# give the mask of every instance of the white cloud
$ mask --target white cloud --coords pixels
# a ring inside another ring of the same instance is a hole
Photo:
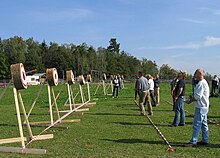
[[[213,46],[220,45],[220,37],[206,37],[206,39],[204,43],[204,47],[209,47]]]
[[[200,44],[196,43],[187,43],[189,44],[178,45],[174,45],[162,47],[158,48],[161,49],[165,50],[172,49],[197,49],[201,47]]]
[[[216,46],[220,45],[220,37],[207,36],[203,42],[190,42],[186,44],[174,45],[159,47],[140,47],[136,49],[141,50],[149,50],[153,49],[164,50],[181,49],[194,49],[192,50],[203,48],[209,47]]]
[[[198,20],[196,20],[187,18],[183,18],[179,20],[184,21],[197,24],[204,24],[206,22]]]
[[[60,10],[56,11],[34,12],[32,13],[34,14],[33,17],[36,17],[34,18],[40,21],[48,21],[46,20],[50,21],[65,20],[74,20],[78,19],[79,20],[84,19],[92,15],[93,12],[89,10],[85,9],[74,8],[72,9]]]

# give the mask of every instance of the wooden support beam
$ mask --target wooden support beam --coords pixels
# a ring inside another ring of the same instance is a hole
[[[90,104],[89,102],[82,107],[82,108],[86,107],[89,108],[87,107],[92,107],[93,105],[94,104]],[[77,108],[78,107],[82,105],[82,103],[78,103],[73,105],[71,105]],[[66,104],[63,106],[70,106],[70,104]]]
[[[17,138],[12,138],[0,139],[0,144],[6,144],[10,143],[21,142],[22,141],[21,137],[15,137]],[[38,136],[35,140],[38,140],[51,139],[53,138],[53,134],[45,134],[47,135],[42,135]],[[23,138],[25,142],[26,141],[29,139],[30,141],[30,138],[23,137],[25,138]]]
[[[61,120],[62,123],[69,122],[80,122],[82,120],[78,119],[73,119],[71,120]]]
[[[34,154],[46,154],[46,150],[44,149],[27,148],[12,147],[5,147],[1,146],[0,148],[0,152],[7,152],[18,153],[27,154],[25,153]]]
[[[83,114],[83,112],[81,111],[77,111],[70,114],[73,115],[82,116]],[[71,111],[67,110],[65,111],[59,111],[59,113],[65,114]]]

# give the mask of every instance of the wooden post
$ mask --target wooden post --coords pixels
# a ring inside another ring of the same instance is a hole
[[[98,83],[98,85],[95,91],[94,95],[96,95],[97,92],[100,86],[100,83]]]
[[[104,95],[106,95],[106,91],[105,82],[103,79],[103,89]]]
[[[113,93],[113,84],[112,79],[110,83],[111,85],[111,89],[112,91],[111,92]]]
[[[57,113],[58,117],[59,120],[60,118],[58,107],[56,100],[54,91],[53,87],[51,87],[53,99],[54,99],[54,102]]]
[[[88,101],[91,101],[90,89],[89,82],[87,82],[87,86],[88,94]]]
[[[82,88],[82,85],[79,84],[81,96],[82,103],[84,103],[84,96]]]
[[[22,94],[18,91],[19,100],[21,105],[24,117],[25,121],[29,134],[30,138],[33,139],[33,134],[29,123],[25,108],[21,95]]]
[[[70,89],[70,85],[68,84],[67,84],[68,92],[68,97],[70,106],[70,110],[72,110],[71,95]]]
[[[53,124],[53,114],[52,110],[51,97],[51,92],[49,84],[48,86],[48,92],[49,106],[50,116],[51,120],[51,124]]]
[[[17,117],[19,129],[21,140],[22,148],[25,148],[25,144],[23,130],[21,119],[19,106],[17,94],[17,90],[14,86],[13,88],[14,98],[15,102],[16,110]]]

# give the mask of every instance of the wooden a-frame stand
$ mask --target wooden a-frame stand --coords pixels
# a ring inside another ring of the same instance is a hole
[[[20,91],[18,90],[14,87],[13,90],[14,97],[18,124],[20,136],[21,137],[2,139],[0,139],[0,144],[5,144],[10,143],[21,142],[21,148],[17,147],[6,147],[0,146],[0,151],[5,152],[13,152],[22,153],[41,154],[46,154],[46,150],[44,149],[36,149],[26,148],[25,143],[25,141],[30,142],[32,139],[37,140],[49,139],[53,138],[53,134],[39,135],[37,137],[33,135],[29,122],[26,112],[26,111],[22,98]],[[29,136],[25,137],[24,136],[22,124],[21,117],[20,113],[19,102],[23,112],[26,125],[28,130]]]
[[[68,120],[60,119],[61,117],[60,118],[60,113],[58,108],[57,101],[56,102],[57,98],[55,96],[54,90],[52,85],[51,87],[48,83],[48,95],[49,105],[50,121],[33,122],[31,122],[32,126],[34,124],[46,124],[46,126],[48,125],[52,125],[54,122],[53,114],[53,110],[52,105],[53,107],[52,100],[53,97],[53,101],[55,106],[58,119],[56,120],[60,120],[59,123],[70,122],[80,122],[80,119],[76,119]],[[51,92],[52,94],[52,99],[51,96]],[[72,112],[72,109],[71,110]]]
[[[86,103],[83,107],[87,108],[90,107],[91,107],[97,103],[95,102],[91,102],[91,98],[90,89],[89,82],[86,82],[87,87],[88,99],[87,101],[86,101],[82,85],[80,83],[79,86],[81,97],[81,103],[73,104],[71,105],[75,107],[73,108],[81,106],[82,104]],[[70,104],[65,104],[65,106],[70,106]],[[86,109],[85,109],[85,111],[89,111]],[[83,110],[82,108],[81,110]]]
[[[103,89],[104,96],[105,95],[112,95],[113,89],[113,84],[111,80],[109,84],[104,81],[106,80],[102,80],[102,83],[98,83],[98,85],[95,91],[94,95],[96,95],[97,92],[101,85],[102,85]],[[108,91],[110,87],[111,85],[111,94],[108,93]]]
[[[79,93],[80,92],[81,94],[81,91],[79,90],[76,95],[76,96],[74,96],[73,95],[73,91],[70,84],[67,83],[68,97],[64,105],[67,106],[69,106],[69,110],[59,111],[59,113],[68,113],[70,110],[71,112],[74,107],[75,109],[77,105],[78,105],[80,104],[75,104],[75,97],[77,97],[77,96]],[[84,109],[79,109],[73,112],[72,114],[75,115],[83,115],[83,112],[88,111],[89,111],[89,108],[82,108]],[[69,103],[69,104],[66,103],[70,102]]]

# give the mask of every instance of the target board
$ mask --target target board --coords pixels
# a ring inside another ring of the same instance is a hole
[[[11,65],[11,73],[15,88],[18,90],[22,89],[26,89],[28,87],[26,77],[25,68],[24,70],[24,65],[21,63],[17,63],[19,64],[15,64]]]
[[[70,85],[75,84],[73,71],[71,70],[67,71],[66,70],[67,83]]]
[[[46,71],[46,77],[49,85],[52,86],[57,86],[58,84],[58,74],[56,68],[48,68]]]
[[[90,74],[89,73],[86,77],[86,81],[88,82],[92,82],[92,79]]]
[[[85,84],[85,80],[83,76],[84,75],[80,75],[79,77],[78,75],[78,81],[80,85],[84,85]]]

